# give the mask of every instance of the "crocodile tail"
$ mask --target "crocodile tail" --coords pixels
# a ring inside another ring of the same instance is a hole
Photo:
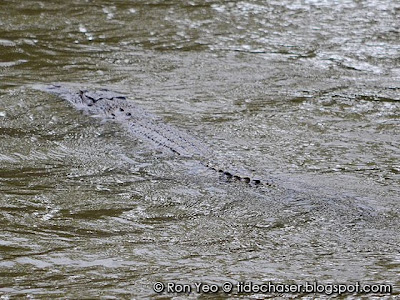
[[[204,164],[207,168],[211,169],[219,173],[225,177],[229,180],[241,181],[251,185],[258,186],[264,185],[271,186],[272,186],[272,183],[266,181],[262,181],[262,180],[256,177],[254,177],[250,175],[244,175],[236,171],[230,171],[225,168],[220,167],[210,162]]]

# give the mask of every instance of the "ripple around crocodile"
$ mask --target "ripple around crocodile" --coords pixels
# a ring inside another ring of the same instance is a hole
[[[186,157],[193,157],[198,158],[203,165],[222,174],[229,180],[242,181],[254,186],[265,185],[271,186],[271,184],[249,175],[240,174],[235,171],[231,171],[229,167],[222,167],[213,159],[212,150],[202,142],[191,136],[184,131],[164,123],[160,119],[134,104],[132,101],[127,101],[127,97],[119,93],[105,89],[100,89],[96,91],[91,91],[76,89],[65,84],[54,84],[50,85],[34,85],[33,88],[39,90],[54,94],[69,102],[77,109],[82,111],[87,114],[111,120],[121,125],[130,132],[137,137],[168,149],[174,153]]]

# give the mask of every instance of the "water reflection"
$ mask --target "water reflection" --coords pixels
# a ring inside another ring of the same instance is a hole
[[[217,1],[147,1],[81,2],[5,0],[0,3],[0,229],[0,294],[36,297],[156,297],[151,285],[157,281],[222,283],[228,281],[325,282],[369,282],[397,284],[399,253],[399,138],[399,26],[397,20],[399,5],[392,1]],[[72,82],[86,88],[106,87],[128,94],[132,100],[176,127],[187,130],[212,147],[215,155],[223,163],[249,169],[275,183],[273,188],[254,188],[226,181],[194,159],[177,157],[133,137],[116,125],[82,115],[56,97],[30,89],[30,83]]]

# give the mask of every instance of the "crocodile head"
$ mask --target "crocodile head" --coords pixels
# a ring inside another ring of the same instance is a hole
[[[80,90],[79,93],[79,97],[81,98],[82,102],[90,106],[99,101],[104,100],[126,100],[126,97],[116,92],[111,91],[107,89],[99,89],[101,90],[94,91]]]
[[[54,94],[69,102],[75,106],[79,109],[83,109],[88,106],[91,106],[97,102],[101,100],[126,100],[126,97],[121,94],[117,92],[111,91],[107,89],[101,89],[94,91],[90,91],[78,89],[72,85],[68,84],[53,84],[47,85],[37,84],[33,86],[34,89]]]

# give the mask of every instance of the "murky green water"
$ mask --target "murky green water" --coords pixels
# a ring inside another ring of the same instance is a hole
[[[302,284],[307,281],[325,283],[384,283],[393,285],[395,294],[399,295],[400,249],[399,222],[400,168],[400,5],[395,1],[198,1],[32,1],[1,0],[0,8],[0,298],[26,297],[32,299],[65,298],[186,298],[187,294],[162,293],[160,297],[153,289],[154,282],[191,284],[198,282],[217,284],[246,281]],[[128,94],[133,101],[177,127],[189,132],[209,145],[221,162],[252,170],[259,176],[275,182],[272,188],[254,188],[238,182],[228,182],[203,166],[194,158],[181,158],[141,141],[111,122],[102,122],[81,114],[56,97],[30,88],[33,83],[68,82],[91,88],[106,87]],[[219,297],[271,297],[261,293],[240,294],[236,292]],[[192,292],[190,298],[213,298],[216,294],[200,294]]]

